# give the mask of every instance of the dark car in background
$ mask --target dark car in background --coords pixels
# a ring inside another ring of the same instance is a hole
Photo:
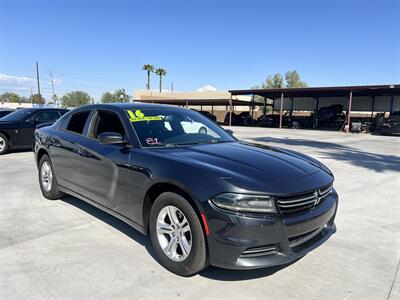
[[[211,113],[207,111],[200,111],[193,109],[192,110],[197,112],[203,115],[211,120],[215,122],[217,122],[217,117]]]
[[[0,119],[5,116],[9,114],[14,112],[16,110],[14,109],[0,109]]]
[[[400,111],[398,111],[390,113],[390,115],[386,120],[383,118],[382,124],[380,124],[376,131],[378,133],[384,135],[400,135]]]
[[[7,115],[0,119],[0,155],[4,154],[12,149],[23,149],[32,148],[34,132],[37,126],[45,123],[49,124],[53,123],[69,110],[61,109],[35,108],[26,108],[24,109],[19,109]]]
[[[336,129],[340,128],[343,124],[346,117],[345,113],[343,111],[343,106],[339,104],[335,104],[335,105],[328,106],[320,108],[315,115],[316,123],[317,127],[322,128],[336,128]]]
[[[250,126],[255,124],[255,120],[253,120],[253,119],[250,112],[246,111],[242,112],[239,113],[239,114],[232,112],[232,116],[231,125],[236,126]],[[225,125],[229,125],[230,113],[231,112],[227,112],[224,118],[224,123]]]
[[[155,252],[161,264],[169,270],[183,276],[190,276],[202,270],[209,264],[220,267],[236,269],[249,269],[286,264],[303,256],[326,241],[335,231],[334,221],[338,203],[338,196],[333,186],[334,177],[328,168],[318,161],[301,153],[267,146],[242,142],[233,137],[217,124],[200,114],[191,110],[162,105],[139,103],[105,105],[90,105],[73,110],[51,126],[43,127],[35,131],[35,155],[42,194],[49,199],[59,199],[65,193],[75,196],[107,212],[129,224],[144,234],[149,235]]]

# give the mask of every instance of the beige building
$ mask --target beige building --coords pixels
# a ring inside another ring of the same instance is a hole
[[[31,108],[32,106],[32,104],[30,103],[18,103],[4,102],[0,102],[0,109],[10,109],[27,108]]]
[[[192,108],[198,110],[208,111],[215,115],[219,121],[223,121],[225,115],[229,110],[230,100],[231,94],[227,91],[199,91],[177,92],[160,92],[152,90],[138,90],[134,92],[134,101],[169,104]],[[232,99],[234,112],[250,111],[250,103],[253,97],[245,95],[246,96],[233,96]]]

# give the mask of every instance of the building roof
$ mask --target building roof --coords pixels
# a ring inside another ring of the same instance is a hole
[[[167,104],[174,105],[181,105],[185,106],[186,104],[188,105],[201,106],[199,105],[208,106],[223,106],[230,105],[230,100],[229,98],[221,99],[172,99],[174,98],[166,99],[146,99],[142,98],[141,100],[135,100],[136,102],[151,103]],[[232,104],[235,106],[247,106],[251,105],[251,102],[242,100],[232,99]]]
[[[210,106],[212,105],[217,106],[225,106],[230,104],[231,95],[227,90],[207,91],[177,92],[159,92],[151,90],[139,90],[134,92],[135,97],[135,101],[139,101],[149,103],[157,103],[175,105],[192,105],[201,106],[199,105]],[[251,97],[244,95],[246,96],[234,96],[232,99],[233,105],[238,106],[250,106]]]
[[[282,92],[285,97],[306,97],[339,96],[348,96],[351,90],[353,92],[353,96],[364,96],[396,95],[400,95],[400,84],[394,84],[392,85],[375,85],[353,86],[318,87],[292,88],[276,88],[256,89],[234,90],[228,91],[233,95],[248,95],[253,94],[273,99],[281,97]]]

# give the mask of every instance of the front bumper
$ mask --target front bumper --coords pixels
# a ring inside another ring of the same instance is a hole
[[[219,209],[209,204],[207,208],[207,213],[210,232],[208,239],[210,265],[231,269],[251,269],[281,265],[289,263],[303,256],[323,243],[336,231],[334,221],[338,204],[338,194],[334,191],[321,204],[309,211],[300,215],[291,216],[267,215],[257,217],[231,213]]]

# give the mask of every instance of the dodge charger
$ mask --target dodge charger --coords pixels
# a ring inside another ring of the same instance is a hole
[[[39,183],[44,197],[52,200],[62,198],[64,194],[70,194],[124,221],[142,233],[149,236],[159,262],[167,269],[181,276],[188,276],[198,273],[209,265],[233,269],[250,269],[287,264],[300,258],[326,241],[336,230],[334,222],[338,204],[338,196],[333,186],[334,177],[329,169],[319,161],[301,153],[274,147],[240,141],[229,132],[199,113],[191,110],[164,105],[139,103],[92,105],[82,107],[69,112],[52,125],[39,128],[35,132],[35,158],[37,163]]]

